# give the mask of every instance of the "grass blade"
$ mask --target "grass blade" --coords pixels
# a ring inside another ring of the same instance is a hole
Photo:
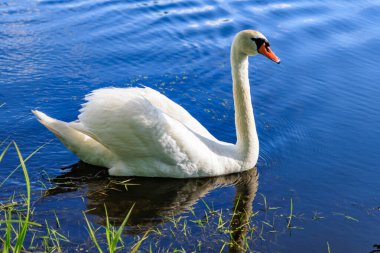
[[[27,210],[25,220],[22,226],[22,228],[16,242],[14,252],[21,252],[25,238],[28,226],[29,221],[30,209],[31,192],[30,191],[30,181],[28,173],[25,164],[24,160],[18,147],[16,143],[17,142],[12,141],[16,149],[20,162],[21,167],[22,167],[26,183],[27,195],[26,203],[27,205]]]
[[[141,246],[142,242],[148,238],[148,234],[150,231],[149,229],[148,231],[144,233],[143,237],[132,247],[131,252],[132,253],[136,253],[140,246]]]
[[[1,162],[4,156],[11,144],[11,141],[3,151],[0,156],[0,162]]]
[[[106,219],[106,237],[109,248],[110,253],[111,251],[111,247],[110,249],[111,241],[111,233],[109,221],[108,213],[105,203],[104,204],[105,213]]]
[[[28,156],[27,157],[25,160],[23,160],[24,163],[28,161],[31,157],[41,149],[51,142],[50,140],[49,142],[48,142],[44,144],[39,147]],[[19,164],[0,184],[0,188],[16,171],[18,171],[16,170],[22,166],[23,165]],[[14,142],[13,142],[14,144],[16,143]]]
[[[111,246],[112,249],[115,250],[118,242],[119,242],[121,234],[128,220],[135,205],[136,204],[133,204],[125,218],[117,231],[114,238],[113,238]],[[112,252],[114,252],[113,250]]]
[[[8,253],[10,248],[11,248],[11,222],[7,222],[12,219],[11,218],[12,214],[10,209],[8,212],[8,216],[5,212],[6,231],[6,236],[4,244],[3,253]]]
[[[96,246],[99,252],[102,253],[103,253],[103,252],[100,246],[99,245],[95,235],[94,229],[92,227],[85,213],[83,211],[84,218],[85,216],[85,221],[86,221],[89,233],[92,240]]]
[[[290,202],[290,213],[288,217],[288,221],[287,226],[288,229],[291,228],[291,223],[293,215],[293,202],[291,197]]]

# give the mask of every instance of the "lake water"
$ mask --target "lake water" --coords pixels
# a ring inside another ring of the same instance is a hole
[[[201,229],[188,210],[192,208],[197,216],[202,216],[208,205],[227,214],[234,208],[235,192],[242,193],[253,208],[250,224],[254,228],[247,243],[252,252],[327,252],[327,241],[332,252],[370,252],[380,241],[380,196],[379,192],[380,124],[380,73],[378,60],[380,56],[380,1],[208,1],[160,0],[155,1],[81,0],[72,1],[44,0],[39,1],[7,0],[0,3],[0,140],[15,140],[25,157],[43,144],[50,142],[27,162],[32,184],[34,221],[55,223],[55,212],[61,223],[60,231],[72,241],[64,246],[69,250],[92,247],[82,212],[89,209],[87,216],[97,227],[105,223],[104,203],[108,206],[110,218],[117,223],[121,221],[133,203],[137,202],[124,239],[131,243],[150,228],[159,226],[163,232],[162,236],[150,235],[141,247],[147,251],[152,244],[154,251],[179,248],[189,251],[219,251],[230,237],[212,227]],[[185,108],[221,141],[236,142],[229,58],[229,49],[234,35],[242,29],[257,29],[267,36],[273,49],[283,62],[277,65],[261,56],[250,58],[251,89],[260,143],[260,158],[257,166],[258,182],[254,170],[244,174],[213,179],[183,180],[155,179],[132,179],[138,186],[130,186],[128,191],[116,184],[111,188],[109,179],[77,176],[78,171],[93,170],[78,164],[74,173],[60,170],[79,161],[50,132],[37,122],[29,110],[38,109],[53,117],[66,121],[75,120],[84,96],[92,90],[107,86],[126,87],[145,85],[158,90]],[[25,185],[21,170],[17,171],[1,188],[0,200],[5,203],[13,192],[24,192]],[[19,164],[13,148],[1,162],[0,178],[4,179]],[[160,218],[170,215],[183,218],[192,231],[192,235],[180,236],[181,229],[170,232],[174,223]],[[292,230],[287,228],[291,200],[293,204]],[[265,198],[269,207],[279,207],[263,211]],[[56,177],[74,178],[61,183]],[[45,187],[58,189],[46,193]]]

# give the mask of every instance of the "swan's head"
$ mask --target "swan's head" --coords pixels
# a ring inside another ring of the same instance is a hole
[[[233,47],[237,50],[244,54],[253,56],[259,53],[279,64],[280,60],[274,53],[270,48],[270,44],[266,37],[258,31],[252,30],[243,30],[237,34],[234,40]]]

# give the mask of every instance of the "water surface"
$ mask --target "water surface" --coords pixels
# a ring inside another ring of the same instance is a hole
[[[87,215],[94,224],[104,224],[104,214],[99,206],[105,201],[115,222],[124,215],[131,202],[141,200],[155,210],[136,209],[136,218],[129,229],[135,231],[136,226],[162,226],[168,229],[172,224],[160,218],[175,209],[174,216],[189,214],[187,210],[192,207],[198,214],[208,209],[201,200],[213,204],[215,209],[228,211],[233,208],[236,188],[233,180],[224,187],[217,187],[215,179],[186,182],[143,180],[144,189],[135,186],[134,191],[120,193],[108,191],[105,198],[91,198],[91,193],[105,183],[101,180],[89,180],[41,198],[45,186],[56,187],[46,179],[64,175],[61,168],[79,162],[77,158],[63,147],[31,114],[30,109],[39,109],[56,118],[67,121],[75,120],[84,95],[95,89],[108,86],[127,87],[144,85],[157,89],[185,108],[219,139],[228,142],[235,142],[234,116],[229,59],[229,48],[234,35],[242,29],[256,29],[264,33],[271,42],[271,47],[282,60],[282,65],[277,65],[260,56],[250,59],[251,89],[261,149],[257,169],[260,176],[256,196],[253,201],[253,212],[263,209],[264,195],[271,207],[282,207],[266,213],[262,211],[250,221],[258,229],[249,242],[251,250],[262,252],[327,252],[326,241],[330,244],[331,252],[370,252],[375,244],[379,244],[380,222],[378,185],[380,149],[380,91],[378,83],[380,72],[378,66],[380,39],[380,3],[376,1],[194,1],[170,0],[145,1],[89,0],[69,1],[43,0],[39,1],[10,0],[0,2],[0,140],[16,140],[25,156],[41,145],[53,140],[26,163],[31,175],[35,210],[34,219],[43,223],[45,219],[54,223],[54,209],[64,225],[62,229],[77,245],[90,245],[83,218],[82,211],[99,207]],[[214,243],[188,219],[194,231],[190,239],[177,240],[169,231],[160,240],[153,236],[144,242],[146,249],[157,241],[160,247],[168,248],[171,243],[188,251],[197,250],[198,240],[202,241],[205,248]],[[5,202],[15,189],[18,193],[24,190],[23,174],[19,171],[2,186],[0,200]],[[12,150],[1,163],[0,178],[5,178],[18,164],[16,154]],[[286,229],[291,199],[294,207],[294,225],[302,229]],[[225,235],[215,235],[217,252],[222,246]],[[163,197],[150,198],[157,188],[157,183],[166,189],[157,190]],[[195,187],[187,196],[180,187]],[[265,224],[275,221],[276,232]],[[128,241],[138,232],[125,234]],[[185,200],[175,198],[179,195],[192,197]]]

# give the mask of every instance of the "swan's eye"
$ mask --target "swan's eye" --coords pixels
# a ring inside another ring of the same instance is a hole
[[[251,38],[251,40],[255,42],[257,47],[258,50],[262,45],[262,44],[266,42],[264,39],[260,38]]]

